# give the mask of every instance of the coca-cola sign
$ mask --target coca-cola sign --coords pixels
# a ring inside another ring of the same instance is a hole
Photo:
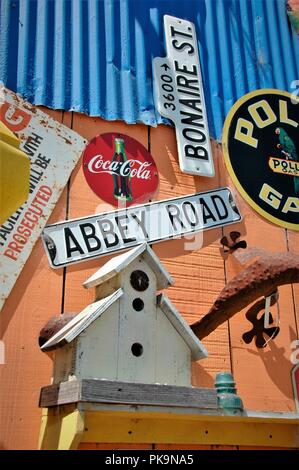
[[[141,143],[126,135],[115,133],[106,133],[95,137],[89,142],[84,151],[83,156],[83,171],[88,184],[95,194],[96,194],[104,201],[116,206],[138,204],[151,201],[157,191],[159,180],[158,171],[152,156]]]

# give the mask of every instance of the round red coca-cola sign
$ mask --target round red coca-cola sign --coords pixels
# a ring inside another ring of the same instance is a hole
[[[142,144],[133,138],[126,135],[115,133],[106,133],[97,136],[90,141],[86,147],[83,154],[83,171],[88,184],[95,194],[105,201],[116,206],[138,204],[148,202],[152,199],[158,188],[159,178],[156,165],[151,155]]]

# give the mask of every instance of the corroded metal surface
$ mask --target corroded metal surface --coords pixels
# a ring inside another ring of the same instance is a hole
[[[39,336],[39,346],[41,347],[55,334],[68,323],[78,314],[75,313],[64,313],[63,315],[52,317],[41,330]]]
[[[217,298],[209,312],[200,320],[190,326],[199,339],[206,337],[220,325],[254,301],[262,296],[266,297],[276,291],[278,286],[293,283],[299,283],[299,255],[294,253],[289,252],[287,253],[282,253],[263,255],[231,280],[225,287]]]

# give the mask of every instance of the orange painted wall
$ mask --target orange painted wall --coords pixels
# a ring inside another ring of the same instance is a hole
[[[6,365],[0,365],[0,449],[36,449],[38,438],[41,412],[37,405],[40,387],[50,383],[52,364],[49,358],[39,350],[37,340],[40,329],[51,316],[66,312],[77,312],[93,300],[93,291],[82,288],[82,282],[105,262],[104,258],[54,271],[49,266],[42,244],[38,241],[0,315],[0,337],[5,343]],[[237,382],[238,391],[247,409],[279,411],[295,411],[290,375],[291,340],[298,338],[299,306],[299,285],[280,288],[281,332],[264,350],[257,350],[253,344],[247,345],[242,341],[242,334],[251,328],[242,311],[203,341],[209,352],[209,358],[193,365],[193,384],[200,386],[213,386],[215,374],[222,370],[231,370]],[[204,234],[204,248],[185,251],[183,240],[167,241],[153,247],[175,280],[175,286],[168,289],[167,294],[190,324],[205,314],[226,282],[236,274],[239,269],[235,260],[223,261],[219,249],[219,240],[223,234],[239,228],[250,246],[260,247],[270,251],[299,251],[299,233],[288,231],[268,223],[253,211],[236,192],[238,204],[246,221],[238,226],[210,231]],[[164,199],[227,185],[233,188],[223,164],[220,144],[212,143],[217,175],[212,179],[189,176],[181,173],[178,166],[175,135],[173,129],[163,126],[153,129],[142,125],[130,126],[120,122],[109,122],[76,114],[45,110],[52,116],[88,139],[105,132],[120,132],[132,136],[149,149],[155,160],[160,174],[160,188],[156,199]],[[74,171],[51,217],[50,222],[88,215],[108,208],[91,190],[85,181],[80,162]],[[80,448],[111,448],[110,444],[85,444]],[[179,448],[174,445],[156,447],[138,445],[137,448]],[[114,448],[132,448],[128,445],[115,444]]]

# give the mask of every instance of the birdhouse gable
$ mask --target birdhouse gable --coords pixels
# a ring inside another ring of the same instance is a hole
[[[129,266],[133,261],[141,256],[153,271],[157,280],[157,289],[160,290],[173,284],[173,280],[149,245],[145,243],[127,252],[115,257],[110,260],[93,275],[82,284],[86,288],[97,287],[117,276]]]
[[[157,304],[179,334],[183,339],[190,349],[192,358],[194,361],[208,357],[208,352],[202,343],[198,339],[193,332],[187,323],[182,317],[168,298],[168,297],[163,294],[157,295]]]
[[[62,328],[44,344],[41,348],[44,351],[55,349],[73,341],[77,336],[85,330],[98,318],[115,302],[123,295],[123,289],[118,289],[117,291],[107,297],[89,305],[66,325]]]

